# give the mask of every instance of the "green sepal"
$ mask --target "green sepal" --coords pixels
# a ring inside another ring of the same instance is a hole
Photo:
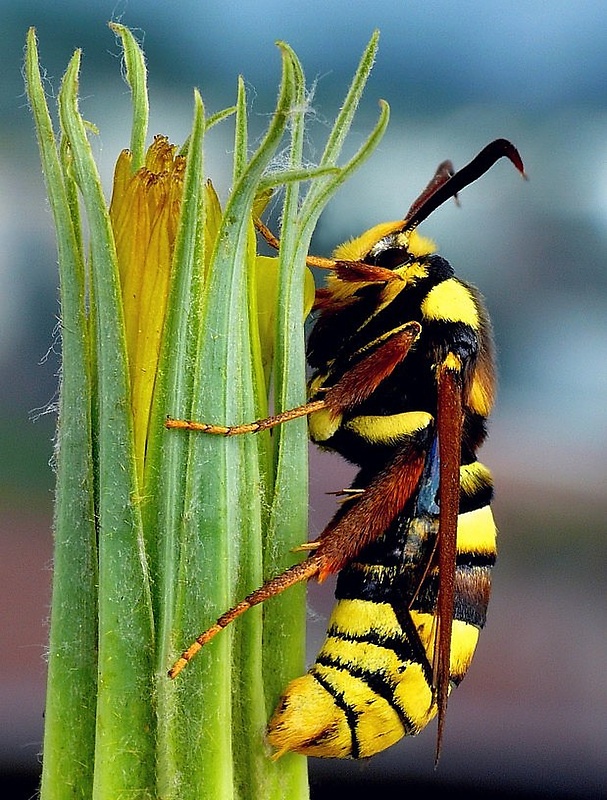
[[[87,217],[90,240],[91,281],[95,299],[98,429],[95,433],[98,461],[96,465],[98,496],[96,506],[99,570],[99,626],[97,708],[93,797],[116,797],[128,792],[145,796],[154,780],[154,739],[155,717],[152,705],[152,677],[153,627],[149,583],[137,486],[123,316],[114,243],[106,204],[84,124],[76,106],[80,55],[77,51],[65,72],[58,100],[61,125],[70,147],[73,169]]]

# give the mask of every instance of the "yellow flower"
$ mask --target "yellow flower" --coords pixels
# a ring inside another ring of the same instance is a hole
[[[116,164],[110,214],[115,239],[121,282],[132,400],[137,468],[141,486],[149,420],[171,277],[171,267],[182,199],[185,158],[176,154],[176,148],[163,136],[156,136],[146,155],[145,165],[133,173],[131,152],[125,149],[120,155]]]

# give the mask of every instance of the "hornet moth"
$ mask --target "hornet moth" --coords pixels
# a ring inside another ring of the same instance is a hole
[[[449,161],[443,162],[403,220],[380,224],[337,249],[332,259],[309,257],[308,264],[331,269],[326,287],[317,290],[315,306],[317,317],[308,341],[307,356],[312,373],[307,404],[253,423],[229,427],[172,419],[166,426],[226,435],[256,432],[307,414],[312,441],[335,451],[360,468],[338,511],[317,540],[308,544],[309,557],[264,584],[223,615],[184,652],[168,674],[174,678],[202,646],[245,611],[301,581],[337,573],[336,603],[323,647],[307,674],[290,682],[269,723],[267,738],[278,756],[288,751],[322,757],[368,757],[423,729],[434,716],[438,717],[436,758],[440,752],[449,692],[465,676],[486,618],[491,572],[496,556],[496,529],[490,508],[493,486],[490,471],[477,460],[477,450],[484,440],[495,389],[492,336],[488,315],[477,289],[455,277],[451,264],[435,252],[434,243],[418,234],[416,227],[435,210],[506,156],[525,177],[522,159],[513,144],[501,138],[487,145],[469,164],[456,173]],[[280,244],[261,222],[257,227],[273,247]]]

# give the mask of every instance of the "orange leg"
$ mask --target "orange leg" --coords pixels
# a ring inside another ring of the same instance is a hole
[[[387,527],[402,509],[417,486],[423,470],[425,456],[421,454],[412,459],[410,454],[399,453],[393,463],[385,470],[360,494],[352,502],[345,514],[339,512],[314,544],[314,552],[302,562],[291,567],[268,581],[222,615],[185,650],[169,671],[169,678],[175,678],[200,649],[218,633],[252,607],[263,602],[296,584],[314,577],[321,581],[340,570],[368,544],[384,533]]]
[[[255,433],[275,427],[288,421],[308,415],[325,407],[325,400],[317,400],[272,416],[249,423],[230,426],[225,426],[209,423],[169,418],[165,422],[165,427],[171,429],[191,430],[209,434],[229,436],[250,433]]]
[[[361,492],[352,497],[346,506],[342,506],[320,537],[309,547],[314,551],[307,559],[268,581],[218,618],[215,624],[201,634],[175,663],[168,674],[173,679],[195,654],[219,632],[249,609],[299,582],[315,577],[320,581],[340,570],[368,544],[382,535],[415,491],[423,470],[425,453],[413,443],[398,450],[392,462]],[[167,420],[166,426],[228,436],[261,431],[327,407],[337,415],[354,407],[372,394],[404,359],[421,332],[419,322],[409,322],[383,339],[370,345],[369,352],[331,388],[327,389],[324,398],[255,422],[232,426],[224,426],[184,420]]]

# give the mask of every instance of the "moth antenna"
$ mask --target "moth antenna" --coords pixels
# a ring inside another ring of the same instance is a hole
[[[515,146],[506,139],[501,138],[495,140],[482,149],[474,159],[461,169],[447,179],[439,175],[439,170],[427,188],[413,205],[404,221],[402,232],[413,230],[442,204],[452,197],[456,197],[461,190],[475,181],[488,171],[500,158],[507,157],[526,180],[527,176],[521,156]]]
[[[455,170],[452,161],[446,159],[438,166],[434,175],[423,191],[410,207],[405,219],[411,218],[435,192],[455,174]]]

